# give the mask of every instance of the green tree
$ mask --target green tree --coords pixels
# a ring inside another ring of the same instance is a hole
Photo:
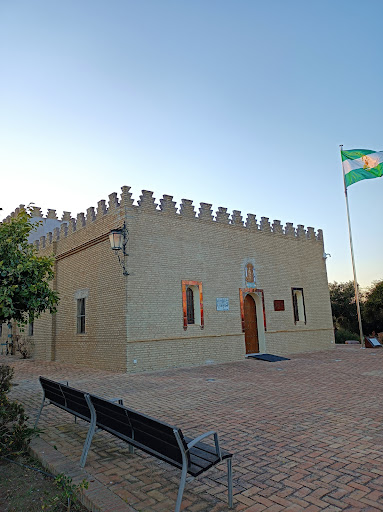
[[[358,333],[359,331],[354,285],[353,281],[348,281],[350,282],[340,283],[335,282],[329,284],[330,297],[334,324],[335,327],[349,331],[353,333]],[[360,305],[362,309],[362,304],[360,304]]]
[[[39,317],[41,313],[47,310],[54,314],[58,303],[58,294],[50,288],[50,283],[54,276],[53,269],[54,257],[38,256],[35,247],[28,243],[29,234],[36,229],[36,225],[30,222],[31,217],[28,210],[22,209],[17,216],[11,218],[9,222],[0,223],[0,323],[8,322],[12,320],[17,321],[19,325],[24,325]]]
[[[373,282],[372,285],[365,295],[364,315],[368,324],[370,331],[374,330],[377,332],[383,332],[383,280]]]

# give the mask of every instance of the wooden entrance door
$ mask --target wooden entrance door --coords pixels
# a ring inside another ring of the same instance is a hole
[[[248,294],[244,300],[244,314],[245,334],[246,354],[257,353],[259,352],[258,333],[257,324],[256,309],[256,305],[254,300],[252,296]]]

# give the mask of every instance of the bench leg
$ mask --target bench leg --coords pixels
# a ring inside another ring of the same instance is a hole
[[[85,441],[83,450],[80,462],[80,466],[82,469],[85,465],[87,457],[96,428],[96,413],[93,405],[88,394],[85,394],[84,396],[89,408],[91,415],[91,420],[90,425],[87,436]]]
[[[87,457],[92,441],[95,431],[95,424],[91,424],[88,431],[88,432],[84,445],[82,454],[80,462],[80,466],[82,469],[85,465]]]
[[[228,481],[228,500],[229,508],[233,508],[233,495],[232,476],[232,459],[230,456],[227,460]]]
[[[187,473],[187,466],[183,465],[180,483],[178,491],[177,500],[176,505],[175,512],[180,512],[183,494],[186,481]]]
[[[43,408],[45,404],[44,401],[45,403],[45,396],[44,396],[37,416],[36,419],[34,426],[34,428],[36,428]]]
[[[129,452],[130,454],[134,454],[135,452],[134,446],[130,444],[128,444]],[[132,430],[132,438],[134,441],[134,430]]]

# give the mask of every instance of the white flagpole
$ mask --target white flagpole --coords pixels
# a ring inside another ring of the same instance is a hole
[[[351,227],[348,200],[347,187],[345,182],[345,178],[343,170],[343,164],[342,166],[342,170],[344,186],[347,213],[349,236],[351,253],[354,281],[355,296],[357,309],[361,347],[365,348],[360,309],[359,296],[358,285],[357,281],[355,264],[353,247]],[[344,150],[343,149],[343,145],[340,145],[340,151]]]

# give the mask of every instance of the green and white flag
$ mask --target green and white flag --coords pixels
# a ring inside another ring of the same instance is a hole
[[[377,152],[372,150],[358,149],[351,150],[342,150],[341,154],[345,183],[346,187],[361,180],[375,178],[383,176],[383,151]]]

